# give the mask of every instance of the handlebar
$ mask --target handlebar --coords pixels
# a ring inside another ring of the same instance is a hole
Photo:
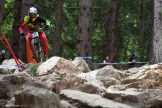
[[[44,29],[38,29],[40,30],[35,30],[26,32],[23,34],[27,35],[29,33],[40,32]]]
[[[39,30],[33,30],[29,32],[29,31],[24,33],[24,35],[27,35],[28,33],[39,32],[48,28],[50,26],[47,25],[43,26],[44,27],[37,29]]]

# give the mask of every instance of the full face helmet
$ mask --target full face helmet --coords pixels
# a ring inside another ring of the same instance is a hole
[[[37,9],[35,7],[31,7],[28,12],[30,18],[36,18],[37,14]]]

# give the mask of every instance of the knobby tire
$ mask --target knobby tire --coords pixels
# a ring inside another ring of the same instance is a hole
[[[38,39],[36,43],[34,38],[33,40],[32,38],[31,43],[32,50],[35,60],[36,58],[37,63],[39,63],[43,61],[42,54],[42,48]]]

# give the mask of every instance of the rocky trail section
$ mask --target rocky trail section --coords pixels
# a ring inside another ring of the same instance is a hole
[[[90,70],[88,66],[85,61],[81,58],[77,57],[72,61],[59,57],[54,56],[49,59],[45,62],[40,64],[35,65],[27,64],[27,69],[22,72],[18,74],[14,74],[14,70],[0,69],[0,108],[12,107],[16,107],[41,108],[162,108],[162,64],[146,65],[142,67],[138,68],[132,68],[128,70],[118,70],[109,65],[99,69],[94,70]],[[13,59],[5,60],[3,65],[15,65]]]

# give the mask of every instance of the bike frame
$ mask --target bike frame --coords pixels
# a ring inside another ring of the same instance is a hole
[[[39,36],[35,38],[32,37],[34,36],[32,36],[34,32],[38,32],[38,36],[39,35],[39,31],[31,31],[33,32],[28,32],[26,36],[25,37],[27,43],[26,44],[26,48],[27,52],[26,50],[27,54],[27,58],[29,63],[34,63],[35,64],[39,62],[43,62],[41,61],[39,61],[38,58],[37,58],[35,53],[36,53],[33,49],[33,47],[32,42],[36,40],[38,41],[39,46],[37,47],[41,48],[41,44],[40,41]],[[34,55],[35,59],[34,57],[35,60],[32,59],[34,58],[30,56]],[[28,47],[29,46],[31,47]]]

